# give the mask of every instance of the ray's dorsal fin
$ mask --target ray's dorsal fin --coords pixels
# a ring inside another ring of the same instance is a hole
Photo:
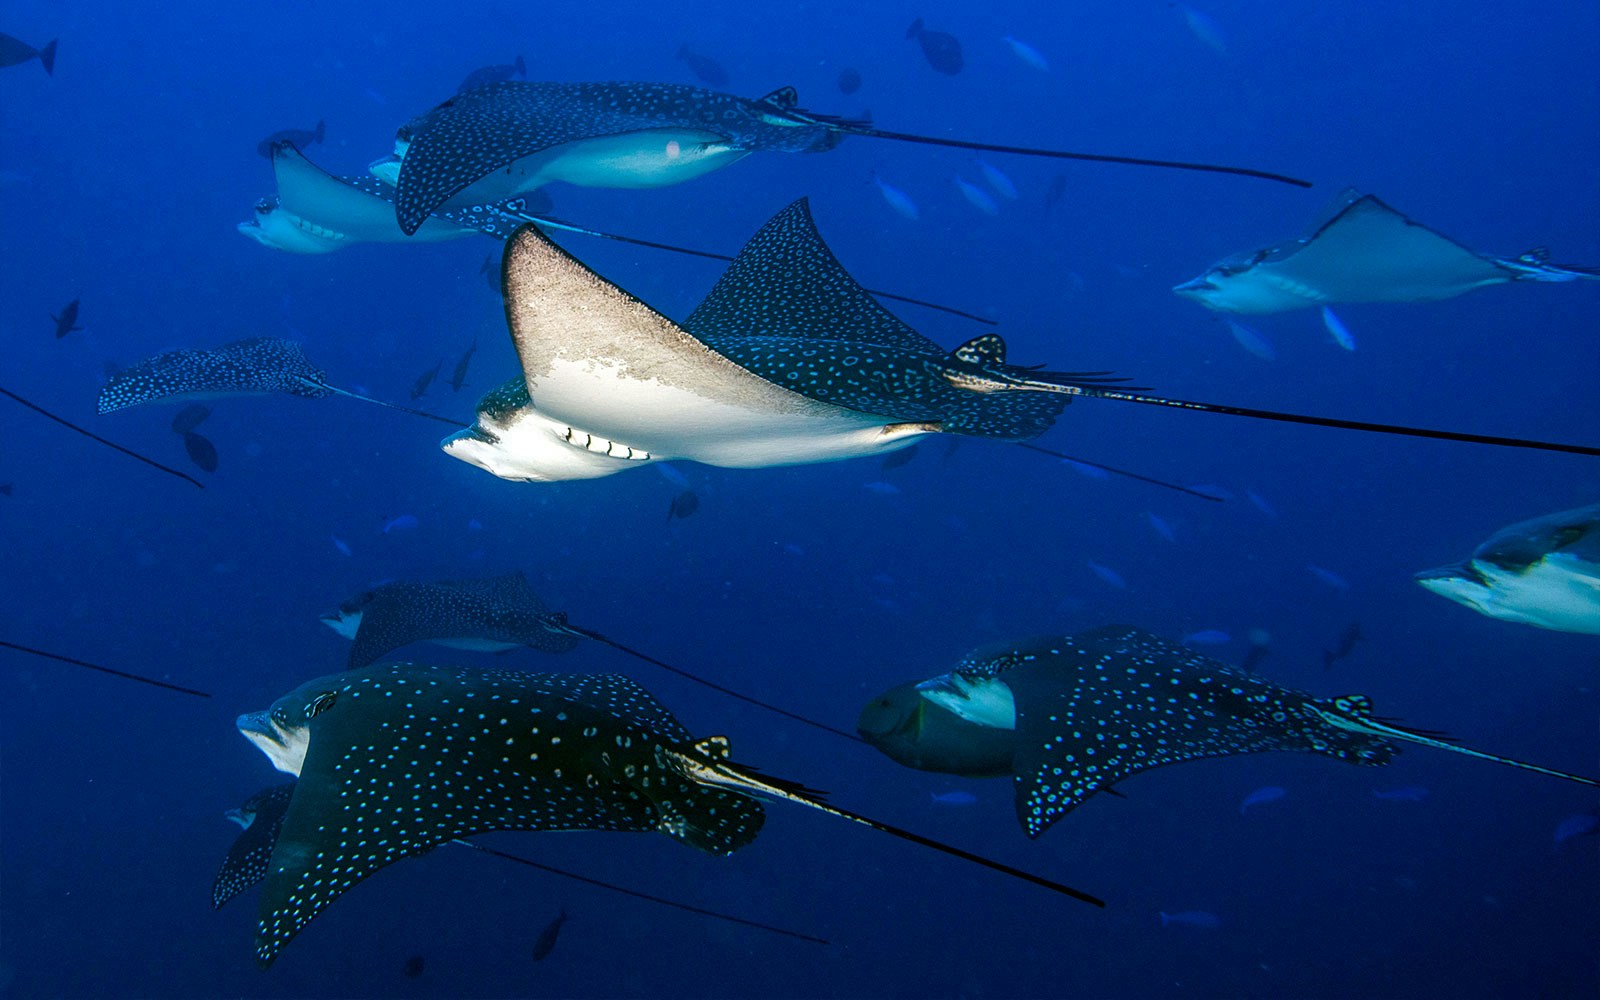
[[[689,780],[698,784],[731,789],[744,794],[764,796],[801,805],[987,868],[1095,906],[1105,907],[1104,901],[1090,894],[950,845],[824,802],[797,783],[763,776],[750,767],[733,763],[721,754],[704,754],[691,744],[675,748],[663,747],[657,749],[657,758]]]
[[[985,365],[1004,365],[1007,351],[1004,339],[997,334],[987,334],[972,339],[955,349],[952,353],[956,359],[968,364]]]
[[[798,107],[799,101],[797,90],[792,86],[783,86],[760,98],[759,103],[766,104],[783,111],[792,111]]]

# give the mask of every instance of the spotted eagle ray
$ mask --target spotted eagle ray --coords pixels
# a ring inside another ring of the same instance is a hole
[[[269,859],[259,909],[255,956],[264,967],[320,912],[356,883],[393,862],[455,840],[497,830],[603,830],[662,833],[709,854],[727,855],[753,842],[765,819],[758,795],[793,801],[1101,906],[1085,893],[821,802],[799,784],[761,776],[730,761],[727,739],[715,736],[695,742],[667,709],[636,683],[617,675],[557,675],[410,664],[384,664],[308,681],[261,712],[240,716],[237,727],[279,770],[298,777]]]
[[[1451,298],[1481,287],[1512,282],[1563,282],[1600,279],[1600,269],[1552,264],[1542,247],[1510,259],[1477,253],[1400,213],[1372,195],[1350,189],[1342,194],[1340,211],[1307,237],[1226,258],[1197,278],[1173,288],[1176,293],[1220,312],[1263,314],[1348,302],[1427,302]]]
[[[326,382],[326,372],[309,362],[300,343],[277,338],[249,338],[209,349],[189,349],[165,353],[124,368],[111,375],[98,396],[98,412],[102,414],[151,403],[240,395],[285,394],[313,398],[339,395],[461,427],[457,421],[338,388]]]
[[[1008,364],[1004,339],[988,333],[948,352],[889,314],[854,281],[822,241],[803,198],[779,213],[751,239],[707,298],[681,327],[587,268],[531,225],[509,238],[501,268],[508,325],[525,377],[506,383],[482,398],[474,427],[444,439],[444,451],[505,479],[540,482],[599,477],[676,458],[739,469],[827,461],[893,451],[932,433],[956,433],[1022,442],[1045,431],[1073,396],[1376,432],[1600,455],[1600,448],[1321,417],[1152,396],[1101,371],[1061,372]]]
[[[1600,635],[1600,503],[1515,523],[1494,533],[1463,561],[1416,574],[1416,580],[1424,588],[1462,604],[1488,617],[1560,631]]]
[[[863,738],[896,761],[914,768],[980,776],[1008,773],[1013,775],[1016,811],[1025,833],[1033,838],[1098,791],[1146,769],[1193,760],[1272,751],[1316,753],[1361,766],[1382,766],[1408,741],[1593,786],[1597,780],[1462,747],[1426,731],[1406,728],[1375,716],[1367,696],[1353,695],[1322,699],[1271,683],[1137,628],[1110,625],[1074,636],[1040,639],[979,651],[962,660],[952,672],[914,686],[895,688],[866,707],[857,726]],[[932,746],[923,749],[924,731],[933,734]]]
[[[251,220],[236,225],[239,232],[269,248],[300,254],[325,254],[360,243],[404,241],[408,237],[398,229],[394,217],[395,187],[369,175],[334,175],[311,161],[291,143],[278,143],[271,149],[278,193],[256,202]],[[437,208],[411,238],[434,242],[480,234],[504,240],[524,222],[545,228],[714,260],[733,261],[733,256],[582,227],[552,216],[550,200],[536,192],[495,203],[476,203]],[[953,307],[880,290],[869,290],[873,295],[956,315],[979,323],[994,325],[993,320]]]
[[[295,788],[295,782],[291,781],[258,792],[238,808],[226,811],[226,818],[239,824],[241,830],[227,854],[213,882],[212,894],[213,908],[218,910],[240,893],[264,880]],[[450,842],[488,855],[611,891],[697,914],[819,944],[829,944],[826,939],[654,895],[585,876],[461,839],[455,839]]]
[[[533,590],[522,571],[495,577],[437,581],[401,581],[386,583],[354,595],[334,612],[321,616],[322,622],[352,642],[346,668],[360,669],[404,646],[424,641],[452,648],[494,653],[524,647],[557,654],[572,650],[582,638],[592,640],[715,691],[847,739],[858,739],[850,733],[754,698],[664,662],[595,631],[570,624],[565,613],[552,611]]]
[[[497,202],[555,181],[590,187],[651,188],[682,183],[736,162],[752,152],[826,152],[850,135],[982,151],[1227,173],[1310,187],[1309,182],[1263,171],[1217,165],[1006,146],[887,131],[872,127],[868,121],[837,118],[800,110],[796,91],[788,86],[754,100],[687,85],[629,82],[574,83],[505,81],[457,95],[407,123],[398,131],[394,156],[372,165],[373,173],[397,185],[396,216],[403,231],[413,233],[441,204]]]

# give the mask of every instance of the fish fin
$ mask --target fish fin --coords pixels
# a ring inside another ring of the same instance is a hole
[[[799,102],[797,91],[793,86],[785,86],[777,89],[759,99],[757,103],[770,105],[782,111],[789,111],[795,109]]]
[[[657,830],[709,854],[727,856],[754,841],[764,822],[764,809],[759,801],[742,794],[697,786],[686,781],[675,785],[669,782],[653,803],[657,814]]]
[[[38,51],[38,56],[47,74],[53,76],[53,71],[58,41],[54,38]]]

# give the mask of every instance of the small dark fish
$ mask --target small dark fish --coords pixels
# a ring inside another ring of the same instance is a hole
[[[1066,192],[1068,183],[1067,175],[1063,173],[1056,176],[1051,182],[1043,198],[1043,210],[1047,213],[1059,202]]]
[[[0,67],[8,67],[25,63],[35,58],[39,59],[47,74],[52,75],[58,40],[52,40],[42,47],[37,49],[19,39],[4,33],[0,33]]]
[[[930,31],[924,27],[922,19],[918,17],[908,29],[905,38],[918,41],[929,64],[936,71],[950,75],[959,74],[964,66],[961,44],[954,36],[944,32]]]
[[[325,136],[325,122],[320,119],[313,130],[295,129],[287,129],[274,132],[258,143],[258,154],[267,159],[273,159],[273,148],[279,144],[286,142],[294,146],[296,150],[302,151],[309,145],[322,143]]]
[[[480,267],[480,274],[484,276],[489,287],[497,295],[503,294],[500,256],[491,250]]]
[[[465,380],[469,369],[470,363],[476,349],[476,340],[472,344],[459,359],[454,369],[449,383],[453,392],[459,392],[466,384]]]
[[[1358,623],[1351,623],[1341,635],[1334,648],[1323,652],[1324,669],[1330,669],[1334,664],[1350,655],[1358,641],[1364,638]]]
[[[1220,928],[1221,922],[1217,916],[1205,911],[1194,910],[1169,914],[1163,911],[1159,914],[1162,928],[1177,924],[1207,930],[1215,930]]]
[[[522,55],[518,55],[513,63],[509,64],[484,66],[471,72],[462,81],[457,90],[458,94],[490,84],[501,82],[515,78],[527,79],[526,64]]]
[[[1559,823],[1555,829],[1553,836],[1554,843],[1558,846],[1577,837],[1600,833],[1600,813],[1588,812],[1570,816]]]
[[[405,960],[402,967],[402,974],[408,978],[415,978],[419,977],[423,974],[425,966],[425,961],[423,956],[413,956]]]
[[[77,325],[80,307],[80,299],[74,299],[65,306],[58,315],[51,314],[51,318],[55,325],[55,338],[60,339],[72,332],[81,331],[82,327]]]
[[[667,521],[671,522],[674,517],[681,519],[686,518],[694,514],[698,509],[700,501],[696,493],[691,490],[686,490],[674,497],[669,506]]]
[[[9,497],[13,495],[14,491],[14,484],[10,483],[0,483],[0,496],[4,496]]]
[[[721,65],[709,57],[692,52],[686,45],[681,45],[676,57],[686,62],[694,75],[703,82],[714,87],[723,87],[729,83],[729,76]]]
[[[194,403],[187,406],[176,415],[171,424],[171,428],[175,433],[182,434],[193,431],[210,416],[211,408],[202,404]]]
[[[837,85],[841,93],[848,95],[856,93],[862,85],[862,77],[859,71],[853,68],[845,68],[839,73]]]
[[[1253,629],[1246,635],[1249,646],[1240,664],[1241,669],[1248,673],[1256,670],[1260,663],[1268,654],[1271,648],[1271,635],[1264,630],[1258,629]]]
[[[534,961],[540,961],[550,955],[556,945],[559,934],[567,916],[564,909],[540,932],[533,945],[531,952],[531,956]]]
[[[916,457],[917,445],[915,445],[892,452],[884,458],[881,464],[881,470],[886,471],[906,465]]]
[[[215,472],[218,466],[218,454],[213,442],[193,431],[182,433],[185,448],[190,458],[196,466],[207,472]]]
[[[1379,801],[1400,802],[1424,802],[1429,794],[1429,789],[1422,786],[1406,786],[1390,790],[1372,789],[1373,798]]]
[[[410,391],[410,399],[417,400],[424,396],[442,368],[443,362],[441,359],[434,367],[419,376]]]

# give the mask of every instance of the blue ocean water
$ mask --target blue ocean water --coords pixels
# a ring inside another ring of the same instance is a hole
[[[1218,506],[975,439],[885,472],[876,459],[749,472],[680,465],[702,502],[690,519],[663,517],[679,486],[650,471],[545,487],[504,482],[438,452],[436,425],[343,399],[220,399],[204,428],[221,461],[197,491],[0,400],[2,638],[212,691],[205,702],[6,652],[0,665],[0,989],[14,996],[1592,996],[1600,985],[1600,853],[1593,837],[1553,845],[1556,824],[1597,804],[1592,789],[1411,746],[1383,771],[1288,753],[1194,763],[1133,777],[1030,843],[1016,827],[1008,782],[923,774],[587,645],[560,659],[412,650],[417,658],[634,675],[698,734],[727,733],[740,760],[829,791],[833,801],[1104,896],[1102,912],[801,809],[774,803],[759,841],[726,860],[630,833],[496,834],[481,841],[600,879],[830,939],[825,947],[705,919],[447,847],[379,873],[319,917],[266,973],[253,966],[254,897],[212,913],[208,885],[237,830],[222,814],[277,778],[232,720],[344,662],[345,644],[316,618],[371,582],[525,572],[546,599],[584,625],[785,707],[848,729],[867,699],[993,640],[1128,622],[1171,636],[1222,629],[1236,640],[1206,650],[1235,662],[1252,627],[1274,636],[1264,675],[1323,695],[1363,691],[1381,712],[1513,757],[1594,773],[1600,655],[1593,638],[1498,623],[1421,591],[1410,574],[1460,557],[1499,525],[1596,500],[1600,479],[1593,459],[1279,425],[1091,401],[1072,405],[1041,445],[1181,483],[1224,485],[1237,499]],[[402,402],[419,374],[479,343],[466,391],[436,384],[420,403],[457,419],[516,368],[499,302],[478,271],[493,241],[355,247],[319,258],[275,253],[233,232],[274,181],[255,144],[272,130],[328,123],[316,162],[352,174],[389,149],[396,126],[448,96],[471,68],[525,55],[531,79],[693,81],[678,46],[715,57],[744,96],[794,84],[805,106],[909,132],[1253,166],[1315,179],[1311,192],[1238,178],[988,155],[1021,192],[990,217],[952,183],[982,179],[972,154],[851,138],[827,155],[755,156],[696,182],[656,191],[551,190],[561,216],[640,237],[732,252],[775,211],[805,194],[837,255],[864,282],[993,316],[1018,362],[1121,371],[1176,397],[1590,444],[1600,435],[1594,356],[1600,287],[1498,287],[1436,304],[1339,307],[1358,349],[1335,347],[1315,310],[1249,321],[1276,349],[1271,362],[1243,350],[1220,319],[1168,291],[1221,256],[1298,234],[1352,183],[1473,247],[1507,255],[1548,244],[1559,261],[1600,264],[1600,186],[1596,185],[1600,11],[1593,3],[1341,5],[1208,0],[1202,10],[1155,1],[1112,5],[365,4],[221,5],[9,4],[0,30],[35,44],[60,37],[53,77],[32,63],[0,70],[0,385],[161,461],[189,468],[167,406],[93,415],[105,364],[258,335],[301,339],[334,381]],[[667,315],[683,318],[720,273],[706,261],[570,237],[570,251]],[[904,30],[915,17],[962,40],[963,72],[936,74]],[[951,347],[980,328],[907,307],[898,314]],[[1330,671],[1321,657],[1353,620],[1368,637]],[[535,964],[533,940],[563,907],[569,916],[553,954]],[[55,340],[48,316],[78,297],[83,330]],[[873,173],[918,202],[916,223],[886,205]],[[1049,58],[1044,74],[1012,54],[1008,34]],[[1265,785],[1287,794],[1240,812],[1240,800]],[[834,86],[846,66],[865,80],[849,97]],[[1373,794],[1425,786],[1421,802]],[[1217,925],[1161,919],[1198,910]]]

